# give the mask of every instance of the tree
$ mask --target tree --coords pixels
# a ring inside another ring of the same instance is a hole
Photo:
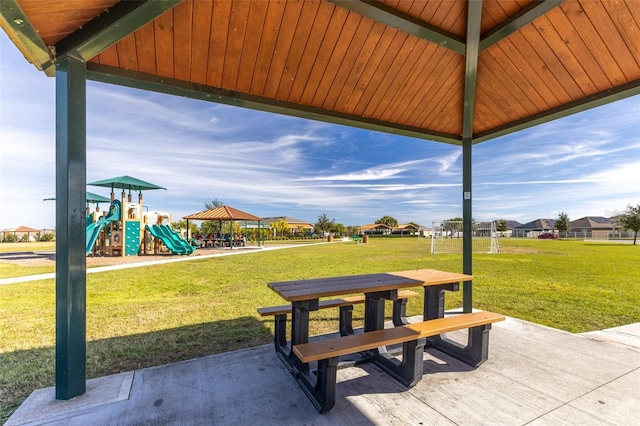
[[[336,223],[332,226],[331,231],[332,233],[337,236],[341,236],[345,235],[346,228],[343,224],[339,223]]]
[[[214,199],[209,201],[210,202],[205,202],[205,207],[207,210],[212,209],[223,206],[225,204],[217,200],[217,198]]]
[[[211,234],[216,235],[214,234],[222,233],[222,230],[225,228],[225,224],[218,221],[203,221],[200,228],[201,232],[206,235]],[[204,203],[206,210],[210,210],[224,205],[225,204],[219,201],[218,202],[217,198]],[[229,228],[227,223],[226,228]]]
[[[569,221],[570,223],[569,217],[566,213],[562,212],[561,212],[555,221],[555,227],[558,231],[565,232],[565,236],[569,229]]]
[[[622,226],[626,229],[634,232],[634,240],[633,245],[636,245],[638,233],[640,232],[640,204],[635,206],[628,205],[627,209],[625,211],[620,217],[620,222]]]
[[[500,219],[497,223],[496,230],[500,232],[504,232],[508,231],[508,227],[507,222],[506,220]]]
[[[290,228],[289,224],[283,219],[281,217],[278,221],[274,222],[271,223],[270,226],[276,235],[278,235],[282,237],[289,234]]]
[[[181,221],[171,223],[171,227],[175,230],[182,230],[187,228],[186,220],[179,220]],[[198,232],[198,228],[196,224],[190,221],[189,225],[190,235],[193,235]]]
[[[398,221],[394,218],[390,216],[386,215],[375,221],[375,224],[383,224],[388,226],[391,228],[396,228],[398,225]]]
[[[335,223],[335,219],[330,219],[326,214],[325,212],[318,216],[318,219],[315,224],[315,232],[325,235],[323,234],[330,232]]]
[[[347,226],[346,229],[347,235],[356,235],[360,233],[360,227],[356,225],[349,225],[351,226]]]

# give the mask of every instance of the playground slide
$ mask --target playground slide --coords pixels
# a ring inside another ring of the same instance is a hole
[[[111,204],[107,215],[98,219],[98,221],[88,224],[86,228],[86,253],[89,254],[93,249],[95,242],[103,227],[114,221],[121,220],[121,204],[119,200],[114,200]]]
[[[154,238],[159,238],[171,252],[175,254],[186,255],[193,253],[194,248],[167,225],[157,225],[155,224],[150,226],[146,225],[147,230],[149,231]]]

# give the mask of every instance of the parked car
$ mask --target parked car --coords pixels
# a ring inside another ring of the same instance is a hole
[[[538,239],[557,239],[558,237],[558,235],[553,233],[543,233],[538,236]]]

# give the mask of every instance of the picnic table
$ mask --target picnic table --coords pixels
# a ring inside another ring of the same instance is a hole
[[[427,337],[431,337],[438,348],[457,357],[475,367],[486,360],[490,324],[505,318],[496,314],[485,315],[465,314],[459,320],[444,318],[445,291],[458,291],[460,282],[473,280],[471,275],[427,269],[406,271],[267,283],[269,288],[291,303],[291,338],[287,343],[285,333],[286,319],[283,314],[276,318],[276,329],[274,338],[277,354],[320,412],[328,411],[333,405],[335,394],[335,375],[339,357],[356,352],[366,352],[369,360],[373,361],[407,386],[413,386],[422,377],[422,355]],[[320,298],[364,293],[365,298],[364,331],[361,335],[342,336],[329,342],[309,343],[309,326],[310,312],[320,309]],[[423,325],[414,326],[403,321],[397,322],[394,304],[394,323],[396,330],[385,330],[385,300],[398,300],[398,292],[413,287],[424,287]],[[463,328],[471,328],[468,346],[462,346],[443,338],[438,334]],[[403,343],[403,362],[399,363],[389,358],[386,349],[377,349],[395,343]],[[312,360],[318,362],[317,373],[310,373],[309,364]]]

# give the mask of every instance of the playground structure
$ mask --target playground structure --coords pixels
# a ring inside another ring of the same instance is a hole
[[[171,217],[169,213],[156,211],[150,212],[143,212],[142,189],[166,189],[128,176],[121,177],[95,182],[89,185],[111,187],[110,209],[101,213],[98,205],[92,214],[87,207],[86,242],[86,253],[95,255],[126,256],[134,256],[142,254],[161,254],[163,245],[171,254],[186,255],[191,254],[195,249],[175,231],[170,228]],[[115,188],[122,189],[120,200],[115,199]],[[138,202],[132,202],[132,190],[138,192]],[[169,224],[164,224],[165,219]]]

